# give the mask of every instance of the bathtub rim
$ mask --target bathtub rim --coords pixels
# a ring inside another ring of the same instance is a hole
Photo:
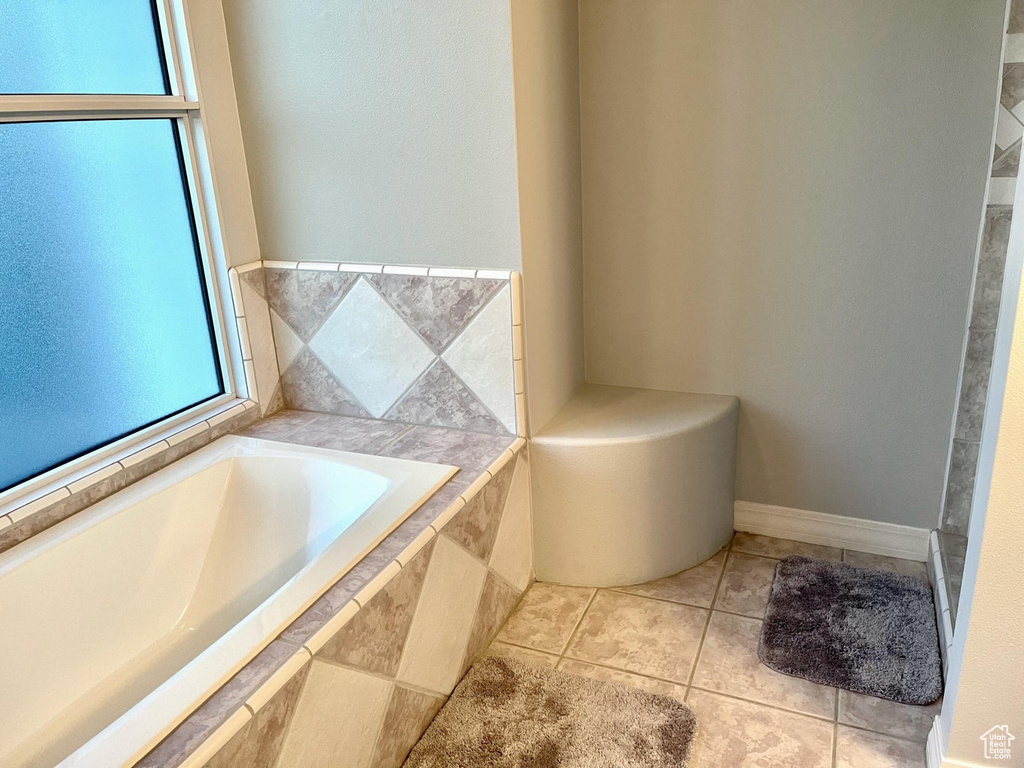
[[[461,470],[455,465],[390,457],[302,445],[240,435],[224,436],[0,554],[0,577],[127,508],[225,460],[249,456],[324,459],[371,471],[373,466],[411,469],[413,464],[440,470],[435,481],[406,506],[380,533],[343,567],[316,578],[317,588],[306,593],[296,608],[278,616],[271,626],[253,619],[283,592],[303,578],[310,582],[324,553],[311,560],[241,620],[155,689],[60,761],[56,768],[106,768],[135,765],[274,642],[292,623],[365,558]],[[233,654],[231,664],[225,663],[224,647],[237,642],[244,636],[250,649],[246,654]],[[391,495],[392,484],[361,516],[369,513]],[[208,681],[200,693],[188,678]]]

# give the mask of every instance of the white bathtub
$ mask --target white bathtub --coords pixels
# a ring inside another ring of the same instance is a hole
[[[252,657],[420,505],[456,471],[453,467],[304,447],[234,436],[219,440],[0,556],[0,766],[7,768],[114,768],[135,762],[192,709]]]

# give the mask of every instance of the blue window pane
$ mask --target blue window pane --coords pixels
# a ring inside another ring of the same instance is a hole
[[[223,391],[174,122],[154,119],[0,124],[0,490],[219,394]]]
[[[0,94],[56,93],[167,94],[168,90],[157,20],[151,0],[0,0]]]

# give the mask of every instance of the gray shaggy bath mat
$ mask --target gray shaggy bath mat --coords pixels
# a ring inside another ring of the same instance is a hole
[[[775,571],[758,650],[760,661],[777,671],[818,683],[907,704],[925,705],[934,702],[942,693],[941,656],[931,589],[924,580],[890,572],[792,555],[780,561]]]
[[[618,684],[597,681],[549,669],[540,669],[512,659],[489,657],[473,666],[424,734],[405,763],[405,768],[682,768],[688,764],[698,725],[689,707],[675,700]]]

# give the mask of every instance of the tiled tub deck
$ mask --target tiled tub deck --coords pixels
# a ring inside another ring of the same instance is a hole
[[[256,767],[327,765],[398,767],[474,658],[483,653],[532,580],[528,460],[523,439],[455,430],[299,411],[282,411],[243,431],[245,435],[317,447],[458,465],[462,470],[270,644],[137,764],[146,768],[251,766]]]
[[[487,653],[513,657],[599,679],[619,681],[686,701],[697,714],[700,727],[692,768],[924,768],[924,743],[940,704],[923,707],[901,705],[779,674],[758,662],[756,644],[777,559],[792,554],[839,560],[926,577],[924,564],[772,538],[738,533],[728,547],[701,565],[660,581],[621,589],[593,589],[534,583]]]

